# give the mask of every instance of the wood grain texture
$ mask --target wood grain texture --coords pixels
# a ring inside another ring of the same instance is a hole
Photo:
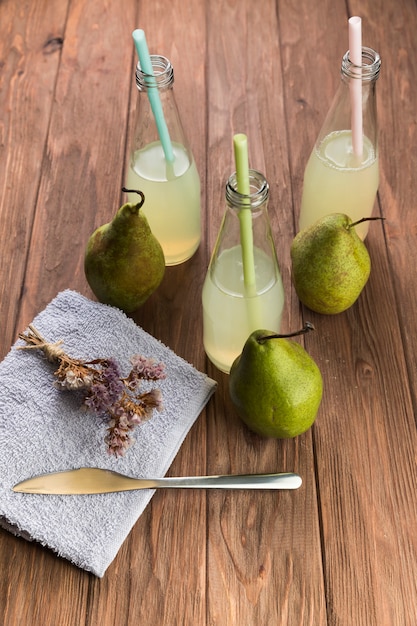
[[[31,246],[28,261],[31,270],[26,276],[24,286],[25,295],[18,320],[19,327],[23,329],[33,316],[33,310],[46,304],[61,289],[68,287],[87,291],[83,268],[83,254],[89,236],[96,227],[112,218],[120,202],[126,128],[126,109],[129,98],[130,76],[124,69],[131,65],[132,51],[128,44],[120,45],[135,18],[134,2],[124,3],[124,11],[117,10],[111,2],[96,3],[77,1],[70,4],[62,49],[60,69],[56,82],[54,106],[52,110],[46,148],[41,164],[41,176],[31,237],[41,242],[43,246]]]
[[[42,160],[45,148],[61,52],[67,6],[67,2],[54,1],[37,3],[11,2],[1,2],[0,71],[0,216],[3,227],[1,245],[0,268],[0,280],[7,288],[7,297],[3,297],[0,303],[2,335],[5,341],[2,357],[14,339],[16,316],[21,294],[31,236],[41,172],[39,165]]]
[[[125,554],[121,564],[115,561],[107,572],[115,572],[120,585],[129,589],[129,593],[121,596],[119,606],[114,605],[113,585],[99,581],[92,583],[95,604],[100,608],[92,620],[91,624],[126,622],[132,619],[140,623],[180,626],[184,624],[204,624],[206,614],[206,495],[202,492],[157,493],[131,533],[123,548]],[[201,176],[203,223],[205,229],[205,172],[206,144],[205,131],[206,117],[205,108],[204,29],[189,31],[190,14],[197,23],[204,24],[204,7],[199,1],[184,3],[180,1],[169,3],[142,3],[138,5],[137,26],[145,28],[150,53],[162,54],[169,58],[174,68],[174,93],[187,136],[192,129],[189,141]],[[196,338],[202,329],[201,289],[204,278],[204,262],[206,251],[203,246],[187,264],[167,268],[163,282],[158,290],[133,317],[135,321],[195,366],[204,369],[205,357]],[[181,450],[185,453],[175,459],[170,469],[171,475],[206,474],[206,422],[200,421],[191,431]],[[134,59],[130,68],[131,104],[126,110],[129,114],[128,137],[131,133],[137,94],[133,79]],[[162,16],[168,31],[157,28]],[[127,158],[129,147],[128,141],[125,148]]]
[[[384,243],[384,225],[374,222],[367,241],[371,256],[373,269],[369,283],[355,306],[343,315],[329,318],[304,312],[316,327],[316,333],[306,338],[307,347],[322,369],[326,391],[320,417],[313,429],[317,463],[324,548],[324,570],[329,624],[344,624],[348,614],[352,623],[366,625],[414,623],[417,613],[409,602],[417,593],[415,570],[416,541],[407,532],[416,516],[416,504],[411,494],[405,495],[416,481],[416,467],[414,453],[416,442],[414,413],[407,383],[407,368],[401,346],[401,319],[397,316],[394,279]],[[332,30],[332,12],[322,5],[323,13],[309,13],[308,28],[313,36],[323,31],[323,16],[329,21],[324,30],[329,36],[329,54],[314,59],[320,69],[318,81],[316,74],[303,75],[302,84],[294,83],[290,102],[298,101],[301,90],[303,102],[320,104],[320,115],[310,141],[312,145],[332,99],[332,91],[325,105],[317,92],[320,82],[334,71],[334,58],[345,26],[339,19],[340,29]],[[378,48],[378,43],[387,43],[390,38],[375,35],[375,30],[389,34],[389,20],[382,7],[376,30],[373,18],[375,7],[368,10],[361,5],[355,8],[363,17],[363,44]],[[386,134],[389,118],[395,115],[397,92],[384,86],[379,121]],[[384,203],[384,186],[382,182],[379,199],[382,214],[395,221],[396,217]],[[292,48],[292,61],[298,65],[307,64],[305,45],[301,45],[301,56]],[[301,178],[305,161],[298,157],[293,160],[292,171]],[[295,116],[288,120],[291,136],[298,137],[300,130]],[[381,171],[393,168],[382,145]],[[388,84],[395,74],[383,65],[380,82],[384,83],[384,75],[388,72]],[[401,520],[397,519],[398,493],[403,500]],[[388,555],[390,543],[399,556],[393,562]],[[307,15],[306,6],[297,2],[296,11]],[[404,438],[399,449],[395,444],[399,431]],[[285,9],[293,15],[293,11],[286,2]],[[402,485],[400,492],[396,488],[399,479]],[[409,612],[403,615],[404,606],[409,606]],[[347,48],[346,41],[339,58]]]
[[[124,0],[120,2],[88,0],[2,0],[0,8],[0,355],[5,356],[16,336],[59,291],[71,287],[92,298],[83,270],[84,247],[94,228],[111,219],[123,198],[121,191],[137,95],[133,75],[136,58],[130,32],[137,27],[145,28],[150,51],[169,57],[175,69],[175,95],[202,180],[203,240],[197,253],[188,263],[168,269],[162,285],[133,317],[138,324],[218,382],[217,392],[190,432],[170,469],[170,475],[296,470],[304,477],[298,492],[157,492],[101,580],[75,567],[48,550],[0,530],[0,609],[5,626],[128,626],[145,623],[154,626],[269,626],[414,626],[417,622],[417,501],[416,488],[417,334],[415,321],[417,279],[415,199],[417,195],[416,102],[417,7],[413,0],[323,0],[317,4],[306,0],[187,0]],[[282,331],[293,330],[308,318],[317,328],[305,338],[305,345],[320,367],[324,381],[324,398],[314,428],[292,441],[263,440],[243,426],[230,403],[227,378],[206,359],[202,344],[201,288],[224,209],[224,185],[233,168],[232,135],[238,131],[248,134],[250,165],[264,173],[270,184],[269,212],[286,295]],[[381,52],[382,71],[377,85],[381,178],[376,209],[386,220],[372,223],[367,243],[373,265],[370,279],[358,302],[346,313],[330,317],[316,315],[300,306],[291,283],[290,247],[298,219],[304,167],[339,82],[340,59],[348,47],[347,18],[355,13],[363,17],[363,42]]]
[[[310,434],[295,442],[265,442],[243,430],[228,396],[228,376],[219,376],[210,365],[209,372],[219,380],[219,388],[208,410],[208,457],[210,473],[217,473],[227,460],[227,472],[272,471],[277,467],[298,471],[309,478],[297,495],[279,494],[248,495],[234,494],[209,494],[209,524],[208,567],[209,623],[223,626],[243,623],[256,624],[325,624],[325,605],[321,564],[317,503],[314,494],[314,472]],[[288,137],[285,131],[282,64],[275,2],[263,2],[261,13],[255,3],[220,3],[211,11],[208,26],[209,67],[208,88],[210,106],[208,123],[209,153],[212,166],[208,185],[211,222],[218,227],[209,229],[208,238],[212,246],[225,209],[224,186],[228,176],[234,171],[232,140],[233,133],[247,133],[250,166],[264,173],[271,185],[269,212],[286,293],[290,293],[289,248],[294,232],[290,186]],[[301,325],[297,309],[291,308],[291,297],[285,308],[283,329]],[[223,442],[223,455],[209,453],[217,448],[219,440]],[[312,557],[305,567],[305,547],[310,546]],[[296,599],[300,594],[309,599],[300,606]],[[270,598],[280,598],[272,606]],[[300,445],[305,454],[299,454]]]

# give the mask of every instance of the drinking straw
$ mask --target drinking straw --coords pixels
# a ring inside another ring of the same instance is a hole
[[[245,134],[240,133],[233,136],[234,153],[236,169],[237,190],[240,195],[248,196],[247,200],[248,208],[241,209],[239,213],[240,229],[240,238],[242,253],[244,284],[249,295],[256,295],[256,282],[253,243],[252,218],[249,195],[250,191],[247,138]]]
[[[147,93],[155,120],[158,133],[162,146],[164,152],[165,160],[170,163],[174,162],[175,158],[170,137],[168,128],[165,119],[151,61],[144,31],[141,29],[135,29],[132,34],[142,70],[146,75],[146,82],[148,86]]]
[[[351,124],[353,151],[356,157],[361,157],[363,150],[363,131],[362,108],[362,45],[361,22],[361,18],[357,16],[349,18],[349,57],[354,66],[355,76],[350,83],[351,113]]]

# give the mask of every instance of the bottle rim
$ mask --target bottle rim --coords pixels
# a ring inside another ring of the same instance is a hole
[[[163,89],[172,86],[174,79],[174,71],[170,61],[165,57],[161,55],[150,55],[152,66],[154,72],[153,76],[143,71],[139,60],[137,64],[135,74],[137,88],[141,91],[146,91],[150,88],[154,88]]]
[[[235,172],[230,176],[226,184],[226,199],[230,205],[238,209],[251,207],[249,208],[254,209],[265,203],[269,195],[269,185],[263,174],[257,170],[249,169],[249,183],[251,191],[251,194],[242,194],[237,191],[237,173]]]
[[[347,78],[360,79],[364,82],[368,82],[375,81],[379,76],[381,64],[381,59],[379,53],[368,47],[362,47],[362,65],[358,66],[353,63],[350,58],[350,51],[348,50],[344,55],[342,59],[341,72],[342,76]]]

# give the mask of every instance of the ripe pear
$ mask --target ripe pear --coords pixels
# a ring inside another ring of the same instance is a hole
[[[380,219],[378,218],[366,218],[354,223],[346,214],[334,213],[321,218],[314,224],[298,233],[294,239],[291,246],[292,278],[296,292],[301,302],[315,312],[326,314],[337,314],[349,308],[357,300],[369,277],[371,268],[370,256],[365,245],[355,231],[355,226],[368,219]]]
[[[138,192],[142,199],[136,204],[128,203],[122,205],[111,222],[100,226],[91,236],[88,241],[85,254],[84,267],[87,280],[93,292],[100,302],[117,307],[129,313],[138,309],[158,287],[162,280],[165,270],[165,259],[161,245],[153,234],[146,218],[140,211],[145,199],[142,192]]]
[[[293,438],[307,431],[315,421],[322,397],[323,385],[321,373],[316,363],[300,344],[287,338],[314,329],[308,322],[302,330],[285,336],[274,334],[266,330],[257,330],[250,335],[245,344],[241,355],[237,357],[231,367],[229,379],[229,390],[231,399],[241,419],[251,430],[264,437],[277,438]]]

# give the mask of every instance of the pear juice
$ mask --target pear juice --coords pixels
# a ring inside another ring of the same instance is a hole
[[[175,157],[173,164],[167,164],[160,142],[155,142],[134,153],[127,175],[126,188],[140,190],[144,193],[145,201],[142,210],[148,221],[154,235],[160,243],[164,252],[166,265],[175,265],[183,262],[190,258],[199,246],[201,234],[200,227],[200,182],[195,163],[183,147],[178,144],[173,144],[173,150]],[[128,194],[129,202],[137,202],[137,194]]]
[[[245,295],[241,247],[239,245],[221,252],[214,271],[207,274],[202,292],[203,310],[203,340],[206,353],[210,360],[219,370],[228,373],[235,358],[240,354],[247,339],[252,332],[261,328],[279,333],[284,302],[284,293],[281,278],[277,274],[272,259],[256,247],[254,249],[256,280],[256,294],[249,297]]]
[[[378,158],[374,148],[368,138],[364,136],[363,147],[363,153],[360,162],[353,152],[351,130],[334,131],[326,136],[317,149],[313,150],[305,170],[302,200],[300,213],[299,230],[303,230],[325,215],[332,213],[343,213],[349,216],[353,222],[365,217],[371,216],[379,182]],[[365,222],[357,227],[357,233],[362,239],[366,238],[370,222]]]

